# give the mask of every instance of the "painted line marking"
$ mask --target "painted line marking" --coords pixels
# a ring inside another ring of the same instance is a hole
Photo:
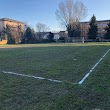
[[[41,77],[39,77],[31,75],[21,74],[13,72],[10,72],[2,71],[3,73],[8,74],[19,76],[31,78],[43,80],[48,80],[48,81],[60,83],[64,81],[50,79]]]
[[[39,77],[31,75],[21,74],[13,72],[10,72],[2,71],[3,73],[8,74],[19,76],[31,78],[42,80],[45,80],[57,83],[63,83],[65,81],[56,80],[42,77]],[[68,82],[71,84],[79,84],[77,83],[72,83]]]
[[[81,81],[80,80],[78,84],[82,84],[89,76],[92,72],[103,59],[110,51],[110,48],[102,57],[91,69],[83,78]]]

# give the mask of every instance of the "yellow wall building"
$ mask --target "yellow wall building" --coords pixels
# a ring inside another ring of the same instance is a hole
[[[3,31],[4,31],[4,27],[5,29],[7,25],[11,26],[11,27],[13,31],[13,35],[15,40],[15,43],[20,43],[20,37],[18,27],[20,27],[21,32],[24,33],[25,29],[25,24],[22,22],[10,19],[6,18],[2,18],[1,20],[0,18],[0,32],[1,36]],[[1,43],[2,41],[2,36],[0,39]],[[5,40],[7,40],[6,38]],[[3,38],[3,40],[4,40],[4,39]]]

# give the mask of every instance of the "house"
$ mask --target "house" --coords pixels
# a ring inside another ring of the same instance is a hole
[[[64,37],[65,39],[68,38],[68,32],[66,31],[60,31],[59,34],[60,37]]]
[[[67,39],[68,37],[68,35],[67,31],[59,31],[61,32],[54,33],[54,39],[57,43],[59,39],[62,38]]]
[[[15,43],[20,43],[21,41],[21,40],[20,36],[21,38],[20,34],[23,33],[24,33],[25,29],[25,23],[24,23],[20,21],[14,20],[7,18],[4,18],[0,19],[0,42],[2,42],[2,40],[6,40],[7,42],[5,42],[6,44],[9,40],[10,40],[7,33],[5,31],[8,27],[8,31],[10,31],[13,36],[13,39],[15,39]]]
[[[36,32],[36,39],[40,41],[47,39],[48,39],[48,36],[50,32]]]
[[[58,40],[60,37],[59,33],[54,33],[54,38],[52,38],[56,41],[58,41]]]

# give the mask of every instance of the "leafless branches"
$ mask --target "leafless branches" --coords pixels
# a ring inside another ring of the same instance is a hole
[[[87,15],[87,8],[84,4],[83,2],[79,1],[74,1],[73,3],[73,0],[67,0],[65,2],[61,2],[59,5],[59,9],[57,11],[56,9],[56,14],[57,18],[60,22],[61,25],[66,27],[70,24],[74,22],[79,22],[84,19],[85,19],[85,18]]]
[[[36,26],[36,31],[39,32],[45,32],[49,31],[49,27],[46,26],[46,24],[40,23],[39,22]]]

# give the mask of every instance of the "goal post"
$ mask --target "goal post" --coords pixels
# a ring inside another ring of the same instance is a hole
[[[68,42],[73,43],[84,43],[85,41],[84,37],[70,37],[72,38],[68,38],[67,37],[66,42],[70,43]]]

